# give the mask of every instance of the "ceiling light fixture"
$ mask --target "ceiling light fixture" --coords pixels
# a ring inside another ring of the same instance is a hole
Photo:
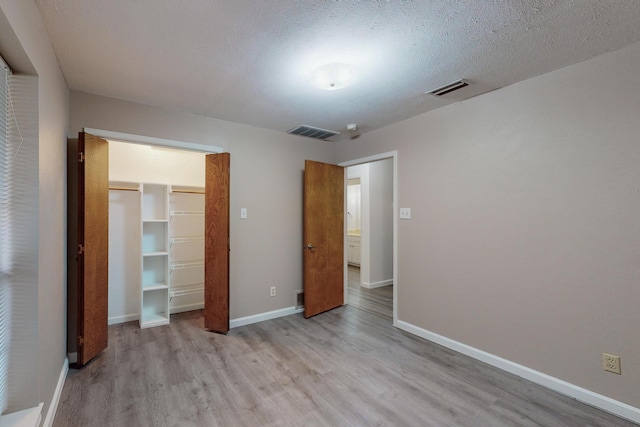
[[[354,74],[351,66],[343,63],[331,63],[320,67],[310,74],[309,81],[312,85],[320,89],[327,90],[334,90],[341,89],[349,85],[354,80]]]

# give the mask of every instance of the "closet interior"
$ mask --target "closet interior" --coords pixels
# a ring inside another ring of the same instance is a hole
[[[203,153],[109,141],[109,299],[108,320],[110,325],[138,319],[141,329],[170,323],[170,314],[204,308],[204,201],[205,159]]]

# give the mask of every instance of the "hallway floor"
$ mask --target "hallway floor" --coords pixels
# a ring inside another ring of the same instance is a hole
[[[360,276],[360,268],[349,264],[348,269],[348,305],[355,307],[368,313],[382,317],[390,321],[393,321],[393,285],[384,286],[379,288],[369,289],[360,286],[361,279]]]

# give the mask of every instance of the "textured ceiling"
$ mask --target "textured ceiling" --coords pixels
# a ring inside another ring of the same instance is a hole
[[[36,0],[68,85],[72,89],[282,131],[304,124],[345,132],[347,123],[357,123],[362,133],[438,108],[454,101],[423,94],[427,91],[464,77],[475,84],[458,92],[460,98],[498,88],[615,50],[640,40],[640,0],[431,0],[401,1],[133,0]],[[332,91],[319,90],[308,83],[309,72],[332,61],[351,64],[357,76],[355,83],[344,89]]]

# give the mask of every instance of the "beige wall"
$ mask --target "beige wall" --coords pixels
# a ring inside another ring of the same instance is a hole
[[[302,289],[302,180],[305,159],[328,162],[335,161],[334,144],[189,114],[177,113],[162,109],[74,91],[70,93],[70,135],[74,136],[84,127],[218,146],[231,153],[231,204],[230,315],[232,319],[295,306],[295,291]],[[248,208],[248,218],[242,221],[239,217],[241,207]],[[269,297],[269,286],[277,286],[277,297]]]
[[[39,233],[38,268],[38,310],[33,315],[38,331],[38,365],[31,368],[37,370],[39,382],[37,400],[45,402],[43,416],[48,409],[65,359],[66,315],[66,276],[65,267],[66,239],[66,200],[65,196],[66,182],[66,131],[68,120],[68,90],[49,41],[38,9],[33,1],[11,0],[0,0],[0,6],[19,42],[14,48],[23,53],[10,53],[9,57],[20,57],[26,54],[38,76],[38,114],[39,132],[38,155],[39,173],[39,205],[33,207],[39,211],[39,229],[47,231]]]
[[[640,44],[377,130],[338,147],[338,162],[398,149],[399,206],[412,208],[412,219],[398,222],[398,319],[640,408],[640,342],[637,331],[640,320],[640,140],[640,85],[632,84],[640,73]],[[605,351],[622,356],[622,377],[604,372],[601,367],[601,353]]]

